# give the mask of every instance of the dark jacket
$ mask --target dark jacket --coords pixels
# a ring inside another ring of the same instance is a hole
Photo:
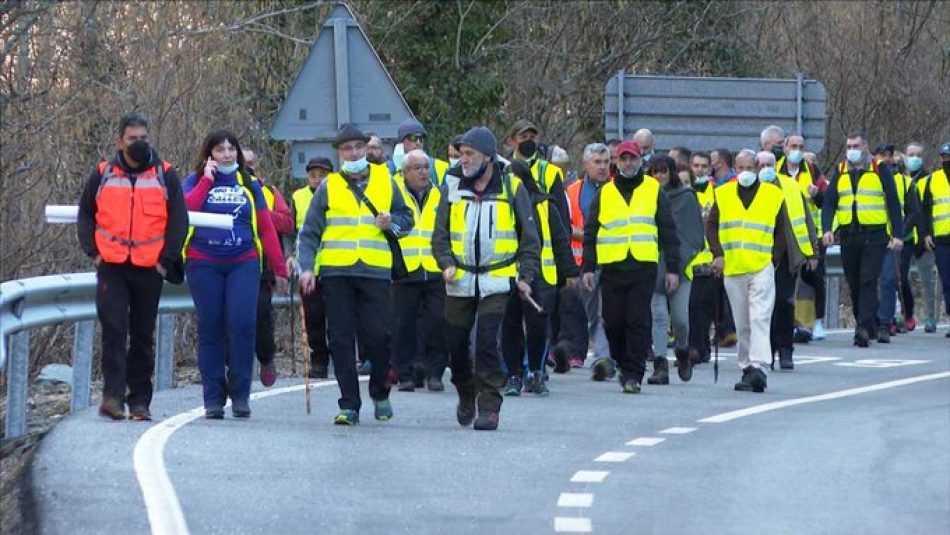
[[[679,253],[681,276],[688,265],[698,253],[702,251],[705,245],[705,236],[701,210],[696,193],[690,186],[682,186],[665,190],[669,198],[672,216],[676,223],[677,236],[679,240]],[[656,292],[665,294],[665,278],[666,272],[665,265],[662,261],[658,267]],[[665,251],[661,249],[661,254],[665,258]]]

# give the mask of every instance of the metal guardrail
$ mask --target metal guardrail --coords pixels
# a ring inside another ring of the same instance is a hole
[[[24,435],[27,430],[27,400],[30,364],[30,330],[39,327],[75,322],[75,336],[72,358],[72,385],[70,403],[71,413],[88,407],[91,402],[90,392],[92,375],[96,280],[96,273],[72,273],[15,280],[0,284],[0,370],[6,369],[6,395],[5,438],[12,438]],[[188,284],[174,285],[166,283],[159,304],[159,315],[156,327],[156,348],[155,389],[160,390],[172,388],[174,367],[174,330],[176,314],[193,311],[194,307]],[[275,296],[273,303],[279,307],[288,306],[290,301],[288,296]]]

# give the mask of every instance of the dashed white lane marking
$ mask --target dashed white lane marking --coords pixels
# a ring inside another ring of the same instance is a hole
[[[690,433],[698,429],[694,427],[672,427],[661,431],[658,433],[665,434],[673,434],[677,435],[686,434]]]
[[[164,447],[170,437],[179,429],[204,415],[204,407],[198,407],[157,423],[151,427],[140,437],[135,446],[133,456],[133,467],[142,492],[152,535],[189,535],[189,530],[176,493],[165,468],[164,455]],[[306,386],[302,384],[293,386],[274,389],[251,394],[250,399],[255,400],[303,390]],[[336,385],[336,381],[331,380],[312,383],[311,388],[321,388]],[[367,381],[368,377],[359,377],[359,381]]]
[[[632,452],[623,452],[611,451],[603,454],[598,457],[593,461],[598,462],[608,462],[615,463],[624,462],[628,460],[636,454]]]
[[[753,415],[794,406],[836,399],[903,386],[925,381],[950,378],[950,372],[941,372],[881,383],[818,395],[773,402],[728,412],[698,420],[699,423],[722,423]]]
[[[557,505],[559,507],[567,507],[588,508],[592,506],[594,498],[593,493],[561,493],[558,500]]]
[[[576,472],[569,481],[576,483],[600,483],[604,481],[609,474],[609,471],[588,471],[582,470]]]
[[[630,441],[625,444],[628,446],[639,446],[648,447],[656,445],[666,440],[665,438],[655,437],[641,437]]]
[[[575,533],[588,533],[592,531],[591,521],[589,518],[577,517],[555,517],[554,527],[556,532]]]

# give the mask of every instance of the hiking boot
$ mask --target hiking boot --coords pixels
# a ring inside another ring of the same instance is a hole
[[[626,394],[639,394],[641,391],[641,385],[640,381],[636,381],[631,378],[627,378],[621,374],[619,377],[619,381],[622,387],[622,392]]]
[[[702,356],[697,349],[693,348],[689,348],[688,353],[688,357],[690,364],[694,366],[699,364],[703,362]]]
[[[737,342],[737,336],[735,332],[732,332],[725,335],[720,342],[720,347],[725,348],[730,348],[735,346]]]
[[[868,331],[862,327],[856,330],[854,337],[854,346],[866,348],[870,346],[870,337]]]
[[[594,381],[604,381],[613,376],[616,372],[615,367],[609,358],[602,358],[595,361],[592,366],[592,374],[591,379]]]
[[[416,388],[425,388],[426,373],[425,368],[419,365],[413,366],[413,380]]]
[[[205,412],[205,419],[211,419],[220,420],[224,418],[224,408],[220,405],[214,405],[206,407]]]
[[[271,387],[276,383],[277,373],[274,362],[264,364],[260,364],[259,379],[263,387]]]
[[[124,404],[113,398],[104,398],[99,407],[99,415],[114,420],[125,420],[126,418]]]
[[[149,410],[147,406],[137,405],[130,408],[129,419],[135,421],[151,421],[152,417]]]
[[[236,418],[249,418],[251,415],[251,411],[248,399],[240,400],[236,400],[232,399],[232,416]]]
[[[394,413],[392,405],[389,399],[375,400],[373,400],[374,406],[374,416],[376,420],[383,421],[389,421],[394,417]]]
[[[427,389],[432,392],[441,392],[445,390],[445,388],[441,377],[432,376],[427,379]]]
[[[504,392],[504,396],[520,396],[522,390],[524,386],[524,382],[521,376],[519,375],[509,377]]]
[[[551,393],[546,385],[545,375],[540,371],[534,371],[530,380],[531,387],[529,390],[539,397],[545,397]]]
[[[822,319],[816,319],[814,325],[812,332],[812,339],[817,341],[818,340],[824,340],[826,335]]]
[[[782,348],[778,350],[779,361],[780,365],[780,369],[785,370],[794,370],[793,355],[793,350],[790,348]]]
[[[496,430],[499,423],[499,411],[487,410],[479,410],[478,415],[474,422],[474,430]]]
[[[360,363],[358,367],[358,375],[363,376],[370,375],[372,371],[371,361],[367,360]]]
[[[554,364],[553,369],[554,373],[566,373],[570,371],[572,362],[571,356],[571,346],[566,342],[558,342],[553,351],[554,357]]]
[[[648,384],[655,385],[669,385],[668,362],[667,357],[657,356],[654,361],[654,366],[653,375],[647,379]]]
[[[693,365],[689,357],[689,353],[687,349],[674,349],[674,355],[675,353],[677,372],[679,377],[682,382],[687,382],[691,380],[692,376],[692,369]]]
[[[878,329],[878,334],[877,339],[878,343],[890,343],[891,334],[888,326],[880,326]]]
[[[937,324],[935,318],[929,317],[924,320],[924,333],[935,333],[937,329]]]
[[[334,419],[334,424],[337,425],[354,426],[359,424],[359,413],[357,410],[349,409],[341,409],[337,416]]]
[[[414,392],[416,387],[414,379],[400,379],[398,382],[397,390],[401,392]]]
[[[734,385],[734,390],[738,391],[749,392],[753,390],[752,378],[754,369],[754,367],[750,365],[743,369],[743,373],[741,378],[739,382]]]
[[[751,374],[751,381],[752,391],[755,393],[760,393],[764,392],[767,386],[767,376],[764,371],[758,368],[754,368]]]
[[[459,399],[456,412],[458,422],[461,426],[466,427],[472,424],[476,414],[476,397],[474,393],[466,393],[459,390]]]
[[[322,364],[312,365],[308,374],[308,378],[313,379],[324,379],[328,378],[328,370],[327,366]]]

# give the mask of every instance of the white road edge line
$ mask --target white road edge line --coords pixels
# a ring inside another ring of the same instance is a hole
[[[164,447],[172,434],[191,422],[204,416],[204,407],[198,407],[171,417],[152,426],[139,438],[134,449],[133,465],[142,493],[152,534],[157,535],[189,535],[189,530],[178,497],[167,473],[164,461]],[[305,384],[252,393],[250,399],[255,400],[304,390]],[[336,381],[329,380],[312,383],[311,388],[320,388],[336,385]],[[359,377],[360,381],[366,381],[369,377]]]
[[[793,406],[830,400],[853,396],[876,391],[899,387],[926,381],[950,378],[950,372],[941,372],[885,382],[823,394],[768,403],[747,408],[728,412],[698,420],[699,423],[722,423],[753,415]]]

